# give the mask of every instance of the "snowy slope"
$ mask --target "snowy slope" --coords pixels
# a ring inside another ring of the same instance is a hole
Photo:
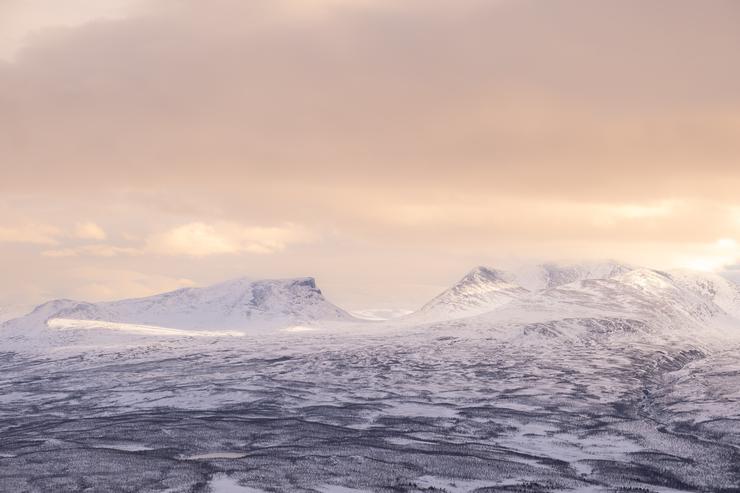
[[[580,281],[592,279],[607,279],[630,271],[631,267],[613,262],[564,265],[548,263],[522,267],[508,271],[480,266],[473,269],[454,285],[433,299],[416,312],[407,318],[411,320],[427,321],[451,319],[468,317],[498,309],[514,301],[524,301],[536,298],[536,292]]]
[[[710,300],[721,309],[732,316],[740,319],[740,286],[734,282],[717,274],[683,270],[673,270],[668,272],[673,282],[687,290],[691,291],[701,298]]]
[[[684,340],[702,344],[740,337],[740,289],[733,282],[712,274],[678,271],[666,272],[643,268],[630,269],[620,264],[587,265],[555,268],[551,263],[529,268],[528,286],[552,286],[536,290],[528,290],[517,284],[517,274],[481,268],[475,269],[462,280],[406,319],[409,323],[448,327],[458,333],[464,329],[485,330],[495,326],[499,338],[510,339],[525,335],[529,340],[542,342],[552,337],[601,339],[620,335],[647,340]]]
[[[215,490],[214,469],[229,475],[235,488],[269,488],[276,491],[397,491],[439,489],[458,491],[553,491],[735,491],[740,483],[738,464],[740,408],[738,286],[710,274],[636,269],[621,271],[535,269],[540,288],[529,290],[517,283],[516,274],[478,268],[426,306],[431,319],[408,317],[360,324],[326,301],[310,279],[256,282],[240,280],[202,289],[188,289],[142,299],[93,304],[60,299],[38,307],[32,314],[11,322],[16,334],[48,326],[42,336],[19,350],[4,343],[0,365],[0,423],[7,438],[0,443],[0,491],[37,491],[43,479],[48,491],[75,491],[82,483],[95,490],[196,490],[208,483]],[[253,327],[276,327],[275,321],[308,324],[320,318],[323,331],[270,330],[226,338],[232,323]],[[75,316],[126,320],[119,322],[60,319]]]
[[[687,291],[680,289],[661,274],[646,270],[627,273],[624,278],[584,280],[568,284],[544,291],[532,301],[533,313],[547,309],[547,318],[553,320],[560,318],[579,317],[607,318],[614,317],[639,320],[649,325],[653,332],[682,331],[693,333],[696,326],[706,323],[715,315],[721,314],[721,310],[709,300],[699,298]]]
[[[415,313],[390,320],[362,321],[326,300],[312,278],[255,281],[239,279],[204,288],[187,288],[150,297],[99,303],[56,300],[41,305],[29,314],[1,325],[3,334],[22,338],[55,335],[57,343],[72,340],[70,335],[60,333],[94,328],[132,335],[195,336],[216,336],[279,329],[300,332],[318,327],[345,332],[365,331],[369,333],[402,330],[423,330],[429,326],[448,326],[455,331],[495,328],[503,339],[525,334],[531,337],[552,336],[585,338],[591,333],[596,337],[625,333],[667,337],[708,338],[714,340],[726,336],[740,335],[740,289],[733,282],[711,274],[679,271],[665,272],[642,268],[630,269],[620,264],[605,263],[562,266],[543,264],[529,269],[530,276],[482,267],[476,268]],[[521,279],[529,286],[546,286],[531,291],[520,284]]]
[[[411,318],[429,320],[465,317],[492,310],[516,299],[525,297],[529,294],[528,290],[516,284],[512,276],[502,271],[480,266],[473,269],[454,285],[427,303],[417,312]]]
[[[516,283],[532,291],[548,289],[575,282],[592,279],[608,279],[634,269],[634,267],[613,261],[605,261],[601,262],[587,262],[571,264],[546,263],[522,266],[512,269],[511,275]]]
[[[412,310],[397,308],[376,308],[374,309],[355,310],[350,312],[353,316],[364,320],[375,321],[381,321],[395,319],[409,314],[413,312]]]
[[[197,330],[229,329],[246,331],[288,327],[292,325],[329,321],[356,321],[354,317],[326,300],[312,277],[293,279],[252,281],[248,279],[238,279],[202,288],[186,288],[149,297],[109,302],[94,303],[78,302],[70,300],[55,300],[41,305],[28,315],[5,323],[3,327],[8,330],[37,331],[50,324],[57,328],[64,327],[64,321],[95,321],[172,329]]]

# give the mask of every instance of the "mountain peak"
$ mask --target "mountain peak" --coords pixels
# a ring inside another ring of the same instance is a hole
[[[456,318],[468,316],[492,310],[515,299],[526,295],[528,291],[515,283],[513,276],[504,271],[482,266],[478,266],[467,273],[463,278],[422,307],[418,313],[427,318],[444,318],[450,316]]]
[[[455,284],[422,307],[417,313],[421,316],[434,319],[466,317],[494,310],[515,300],[522,301],[532,297],[536,292],[551,289],[580,281],[595,279],[609,279],[630,272],[633,267],[613,261],[608,260],[601,262],[586,262],[574,264],[563,264],[551,262],[525,266],[509,272],[481,265],[474,268]]]
[[[258,285],[264,286],[269,285],[289,290],[294,289],[306,289],[320,291],[317,287],[315,278],[311,277],[282,278],[274,279],[255,279],[247,277],[240,277],[209,286],[202,287],[184,288],[185,290],[206,291],[204,290],[229,292],[229,290],[237,291],[242,290],[250,290],[253,286]]]
[[[466,275],[460,282],[472,281],[473,282],[512,282],[512,276],[504,271],[484,266],[478,266],[469,271]]]

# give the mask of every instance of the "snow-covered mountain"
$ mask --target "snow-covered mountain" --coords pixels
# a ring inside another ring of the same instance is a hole
[[[631,267],[614,262],[603,262],[566,265],[549,263],[526,266],[508,271],[481,266],[474,268],[459,281],[426,304],[408,318],[416,320],[440,320],[467,317],[491,311],[517,300],[521,301],[531,299],[537,292],[580,281],[592,279],[607,279],[630,271]]]
[[[109,329],[131,333],[173,336],[239,335],[273,329],[300,332],[317,328],[356,329],[361,321],[366,330],[377,331],[447,324],[458,328],[495,327],[506,337],[518,334],[550,334],[586,336],[591,331],[597,335],[625,332],[694,338],[697,334],[716,336],[740,334],[740,289],[734,282],[712,274],[682,271],[666,272],[643,268],[632,268],[616,263],[566,265],[544,264],[510,272],[478,266],[451,287],[413,313],[389,320],[358,318],[327,301],[312,278],[261,280],[238,279],[203,288],[186,288],[150,297],[108,302],[91,303],[68,300],[54,300],[39,306],[29,314],[0,325],[3,334],[23,338],[52,333],[59,339],[59,329]]]
[[[268,488],[278,491],[381,490],[510,491],[586,491],[736,491],[740,478],[738,467],[740,404],[740,290],[735,283],[711,274],[638,268],[579,266],[559,267],[549,264],[508,272],[478,267],[413,315],[386,320],[360,322],[324,299],[312,279],[260,281],[238,280],[200,289],[185,289],[146,298],[94,304],[58,299],[0,327],[0,421],[7,439],[0,442],[0,491],[77,491],[81,483],[95,490],[174,490]],[[275,328],[243,337],[244,330]],[[337,458],[327,468],[325,457]],[[306,459],[297,469],[295,457]],[[263,454],[277,447],[282,453]]]
[[[238,279],[202,288],[185,288],[149,297],[107,302],[91,303],[68,300],[56,300],[40,305],[28,315],[5,323],[3,328],[34,330],[48,326],[58,327],[82,321],[95,321],[186,330],[230,329],[244,331],[278,328],[321,322],[353,321],[357,320],[348,313],[326,300],[313,278],[296,278],[298,279],[260,280]]]
[[[715,274],[684,271],[665,272],[646,268],[630,268],[621,264],[608,263],[565,266],[546,264],[527,268],[522,276],[521,271],[509,272],[480,267],[473,270],[460,281],[405,319],[409,324],[444,324],[453,327],[499,327],[504,338],[525,334],[533,336],[600,337],[619,333],[654,337],[714,341],[727,337],[740,337],[740,288],[733,282]],[[521,280],[531,288],[526,290]]]
[[[508,303],[515,299],[522,298],[528,295],[529,291],[516,283],[512,275],[503,271],[480,266],[470,271],[459,281],[423,306],[419,311],[412,315],[416,318],[433,319],[440,319],[464,317],[486,312]]]
[[[740,286],[735,282],[719,275],[712,273],[699,273],[695,271],[677,270],[673,270],[668,273],[673,282],[703,298],[710,300],[728,314],[736,318],[740,319]]]
[[[659,318],[685,324],[695,323],[702,324],[712,319],[727,317],[734,318],[740,315],[740,289],[731,281],[709,273],[678,271],[662,271],[644,268],[637,268],[607,279],[584,280],[560,286],[542,292],[541,297],[574,307],[588,308],[593,311],[605,314],[621,312],[654,319]]]
[[[511,275],[517,284],[532,291],[552,288],[579,281],[591,279],[607,279],[631,271],[634,267],[614,261],[604,261],[602,262],[585,262],[572,264],[544,263],[533,265],[524,265],[511,270]]]

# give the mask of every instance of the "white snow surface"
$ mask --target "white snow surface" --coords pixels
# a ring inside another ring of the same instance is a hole
[[[551,491],[613,491],[612,485],[664,492],[664,479],[644,473],[658,463],[686,491],[727,491],[739,484],[735,451],[740,449],[740,385],[740,288],[730,280],[704,273],[587,264],[565,268],[531,267],[528,275],[479,267],[413,315],[382,321],[358,320],[325,299],[311,278],[262,281],[236,280],[206,288],[192,288],[140,299],[94,304],[59,299],[39,306],[29,315],[1,324],[0,414],[9,422],[0,456],[13,465],[12,480],[31,474],[52,449],[62,450],[58,460],[42,463],[70,475],[63,459],[84,446],[100,454],[130,451],[126,461],[139,459],[138,472],[170,453],[168,467],[200,469],[200,461],[212,464],[211,491],[258,491],[268,478],[278,491],[293,491],[297,480],[305,491],[377,491],[388,469],[421,487],[461,491],[490,487],[520,487],[558,479]],[[87,420],[81,432],[74,426],[80,414]],[[295,457],[312,461],[301,470]],[[101,426],[92,434],[89,427],[96,419]],[[156,449],[158,455],[135,454]],[[138,477],[125,471],[127,482]]]
[[[149,297],[107,302],[92,303],[61,299],[42,304],[25,316],[8,321],[2,326],[9,331],[26,335],[46,329],[104,329],[154,335],[220,336],[243,332],[311,325],[320,322],[352,322],[358,319],[325,299],[313,278],[304,278],[255,281],[243,278],[225,282],[204,288],[186,288]]]
[[[632,270],[636,267],[614,261],[609,260],[600,262],[586,262],[571,264],[560,264],[551,262],[533,265],[525,265],[514,268],[510,274],[517,284],[529,290],[534,291],[552,288],[578,281],[593,279],[608,279]]]
[[[677,335],[703,338],[712,337],[738,336],[738,321],[740,317],[740,289],[736,283],[715,274],[682,270],[668,271],[632,267],[614,262],[562,266],[547,264],[522,268],[510,272],[484,267],[476,267],[462,279],[418,310],[396,322],[411,325],[450,323],[476,326],[495,324],[503,327],[508,324],[556,323],[570,328],[574,319],[640,320],[653,333],[659,333],[663,336]]]
[[[182,337],[230,337],[242,335],[281,334],[299,338],[313,332],[372,334],[445,327],[451,330],[493,328],[501,339],[562,337],[580,339],[618,333],[630,337],[648,337],[662,341],[680,339],[706,345],[740,337],[740,288],[734,282],[713,274],[684,271],[667,272],[607,263],[560,266],[544,264],[510,272],[484,267],[476,267],[458,282],[415,312],[398,318],[374,321],[355,317],[324,298],[313,278],[261,280],[238,279],[202,288],[187,288],[149,297],[108,302],[90,303],[61,299],[40,305],[28,315],[2,323],[0,330],[8,342],[30,342],[56,345],[110,343],[132,343],[152,337],[176,339]]]
[[[528,299],[534,293],[581,281],[593,279],[610,279],[616,276],[629,272],[633,269],[626,265],[611,261],[597,263],[587,263],[568,265],[549,263],[521,267],[508,271],[483,266],[479,266],[470,271],[466,276],[422,307],[412,318],[416,320],[439,320],[465,317],[491,311],[513,301]]]
[[[454,285],[423,306],[418,312],[410,316],[416,318],[439,319],[476,314],[485,312],[506,304],[516,299],[524,297],[530,292],[521,286],[517,285],[514,277],[503,271],[480,266],[474,269]]]

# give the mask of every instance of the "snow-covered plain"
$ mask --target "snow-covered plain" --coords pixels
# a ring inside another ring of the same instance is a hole
[[[182,290],[144,299],[92,304],[60,299],[0,326],[0,491],[388,491],[581,491],[740,491],[740,288],[719,276],[689,272],[665,272],[607,263],[570,266],[542,265],[511,272],[479,267],[417,312],[389,320],[371,321],[355,318],[326,300],[311,279],[260,281],[238,280],[207,288]]]

